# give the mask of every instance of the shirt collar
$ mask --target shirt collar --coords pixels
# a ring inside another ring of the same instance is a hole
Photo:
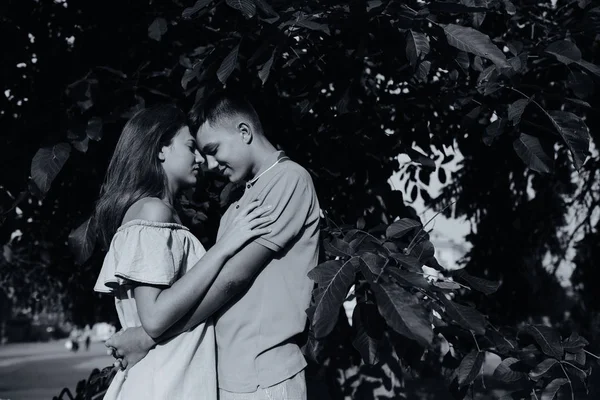
[[[252,187],[262,176],[269,169],[274,166],[274,164],[287,157],[284,151],[278,151],[271,153],[265,161],[266,169],[258,174],[256,177],[246,182],[246,188],[248,189]]]

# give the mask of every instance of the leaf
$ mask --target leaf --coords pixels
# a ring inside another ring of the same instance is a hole
[[[590,108],[591,108],[591,105],[587,102],[582,100],[571,98],[565,98],[565,100],[566,100],[573,103],[583,107]]]
[[[566,352],[573,353],[577,353],[585,347],[589,345],[589,343],[586,339],[581,337],[578,333],[574,332],[569,336],[570,337],[563,342],[563,347]]]
[[[84,139],[80,140],[75,140],[71,141],[72,146],[77,150],[83,153],[86,153],[88,149],[89,143],[89,137],[86,136]]]
[[[472,67],[474,70],[480,72],[484,71],[483,65],[482,62],[482,58],[478,56],[475,56],[473,60]]]
[[[480,13],[476,13],[472,14],[472,24],[475,28],[479,28],[483,23],[484,19],[485,21],[486,13],[482,12]]]
[[[330,35],[330,30],[328,26],[328,25],[311,20],[305,19],[301,19],[296,22],[296,25],[315,31],[319,31],[324,33],[328,35]]]
[[[581,366],[585,366],[586,360],[586,355],[585,351],[582,349],[575,353],[569,352],[565,352],[565,360],[568,361],[573,361],[577,364]]]
[[[227,80],[237,65],[237,61],[239,49],[239,42],[223,60],[217,72],[217,76],[220,82],[224,84],[228,81]]]
[[[281,24],[280,27],[281,28],[288,26],[294,27],[299,26],[312,30],[322,32],[330,36],[329,26],[325,24],[317,22],[312,15],[305,14],[301,13],[295,13],[293,18]]]
[[[509,50],[515,57],[523,51],[523,43],[520,41],[514,40],[516,41],[511,41],[506,44],[509,49]]]
[[[361,270],[365,276],[370,282],[374,282],[380,275],[382,273],[383,269],[387,263],[387,259],[378,255],[374,253],[365,253],[360,256],[360,261],[362,261],[360,264]]]
[[[278,17],[275,19],[279,19],[279,15],[266,0],[254,0],[255,3],[259,10],[263,12],[266,15],[272,17]]]
[[[446,183],[447,179],[445,169],[440,167],[438,170],[438,179],[439,181],[442,185]]]
[[[93,252],[96,240],[96,235],[94,219],[90,217],[76,229],[71,232],[68,237],[68,244],[70,249],[74,256],[76,264],[81,265],[87,261]]]
[[[551,121],[569,148],[573,156],[575,167],[578,171],[580,169],[589,153],[589,144],[590,140],[588,128],[582,119],[570,112],[560,111],[548,111],[548,116],[550,117]]]
[[[456,290],[461,288],[461,287],[458,283],[451,281],[441,281],[437,282],[434,282],[433,285],[439,288],[447,290]]]
[[[463,269],[453,272],[453,277],[459,278],[465,282],[473,289],[483,293],[489,295],[497,291],[500,286],[500,282],[485,279],[473,276],[469,274]]]
[[[485,324],[486,322],[484,316],[472,307],[464,306],[447,299],[445,296],[440,296],[440,298],[444,304],[446,313],[457,323],[464,328],[473,331],[478,334],[482,335],[485,334]]]
[[[528,168],[541,173],[548,173],[552,171],[553,167],[553,160],[543,149],[542,144],[538,138],[527,134],[521,133],[519,138],[513,142],[513,147],[515,151]]]
[[[347,257],[351,256],[355,253],[348,243],[338,238],[334,237],[331,237],[323,240],[323,245],[325,250],[329,253],[334,256]]]
[[[493,376],[494,378],[503,382],[508,383],[516,382],[522,379],[526,376],[523,372],[516,371],[511,368],[512,365],[517,363],[520,361],[515,358],[510,357],[505,359],[498,365],[494,371]]]
[[[579,65],[595,75],[600,77],[600,67],[584,60],[581,60],[577,61],[578,66]]]
[[[541,362],[528,373],[529,377],[535,381],[539,380],[542,376],[548,372],[551,368],[553,366],[558,362],[558,360],[551,358],[547,358]]]
[[[11,263],[13,259],[13,252],[11,248],[8,244],[5,244],[3,247],[3,256],[7,263]]]
[[[497,77],[497,72],[496,67],[492,65],[488,67],[479,74],[477,81],[477,86],[481,86],[489,82],[494,82]]]
[[[508,119],[515,125],[519,124],[523,113],[526,107],[529,103],[529,99],[519,99],[511,104],[508,109]]]
[[[429,346],[433,338],[433,332],[427,311],[419,304],[414,296],[397,285],[380,283],[382,284],[371,284],[371,288],[375,294],[376,299],[379,311],[391,328],[398,333],[410,339],[415,340],[423,346]]]
[[[357,334],[352,343],[354,347],[358,350],[362,358],[366,364],[371,365],[378,363],[379,359],[379,351],[385,325],[383,319],[379,314],[375,305],[361,302],[355,306],[352,318],[352,325]]]
[[[433,170],[436,168],[435,161],[428,157],[416,151],[410,151],[409,154],[408,154],[412,161],[420,165],[425,168],[428,168]]]
[[[428,7],[431,12],[454,13],[452,14],[463,13],[470,13],[477,12],[488,11],[488,8],[479,5],[475,5],[472,1],[470,5],[465,2],[461,2],[464,4],[455,3],[444,1],[439,2],[432,2],[428,4]]]
[[[214,1],[212,0],[198,0],[194,5],[194,6],[184,9],[183,14],[182,12],[182,17],[187,19],[192,17],[192,16],[200,11],[206,7]]]
[[[498,47],[494,45],[488,36],[472,28],[464,27],[452,24],[446,24],[443,28],[449,44],[457,49],[471,53],[490,60],[496,65],[500,67],[509,67],[506,57]]]
[[[486,334],[489,334],[489,337],[499,354],[499,355],[506,354],[512,354],[512,352],[516,350],[518,344],[514,340],[506,337],[501,333],[491,329],[486,332]]]
[[[421,226],[420,222],[407,218],[403,218],[391,224],[386,230],[386,237],[395,239],[400,238],[407,234],[412,230]]]
[[[435,249],[431,241],[427,240],[422,240],[414,246],[411,252],[411,255],[417,258],[422,261],[426,261],[430,258],[434,256],[435,252]],[[422,197],[423,195],[422,191],[421,193]]]
[[[507,14],[512,15],[514,15],[516,12],[516,8],[514,4],[509,0],[502,0],[504,6],[507,13]]]
[[[564,384],[568,382],[568,380],[564,378],[557,378],[550,382],[544,389],[541,395],[540,400],[553,400],[555,397],[557,393]]]
[[[336,104],[336,109],[340,114],[344,114],[348,112],[348,105],[350,101],[350,86],[344,90],[342,95],[339,100]]]
[[[581,61],[581,52],[576,45],[572,42],[565,40],[561,40],[551,43],[544,51],[553,55],[561,62],[567,65],[573,62]]]
[[[258,75],[261,80],[263,85],[265,84],[269,76],[271,68],[273,64],[275,56],[275,52],[274,50],[271,56],[267,62],[266,62],[259,68]]]
[[[582,99],[590,97],[594,92],[594,81],[587,74],[576,71],[571,71],[567,78],[567,85],[573,92],[578,98]]]
[[[431,66],[431,62],[426,60],[420,63],[417,69],[416,76],[418,80],[422,82],[426,82],[430,71]]]
[[[256,64],[260,61],[263,65],[266,61],[267,52],[271,49],[271,44],[267,41],[263,41],[259,47],[254,52],[254,53],[247,62],[246,65],[248,66],[252,66]]]
[[[430,285],[426,279],[421,275],[414,272],[406,271],[394,267],[390,267],[385,270],[388,274],[402,285],[407,285],[413,287],[417,287],[426,289],[430,287]]]
[[[167,22],[163,17],[157,17],[148,28],[148,35],[152,40],[160,41],[162,37],[167,31],[168,27]]]
[[[418,194],[418,189],[416,185],[412,187],[411,194],[411,199],[413,202],[416,201]]]
[[[50,188],[51,184],[65,164],[70,154],[71,146],[67,143],[59,143],[59,144],[49,147],[40,148],[33,157],[31,165],[31,173],[32,179],[42,196],[46,194]]]
[[[362,230],[364,230],[366,226],[366,222],[364,217],[358,217],[356,225],[357,229]]]
[[[192,69],[187,69],[182,76],[181,85],[184,90],[186,90],[189,83],[190,82],[197,76],[197,72],[196,68],[193,67]],[[202,64],[200,63],[202,62],[198,63],[196,64]]]
[[[498,137],[503,133],[506,123],[503,118],[498,118],[487,127],[483,136],[482,140],[487,146],[491,146],[497,137]]]
[[[470,385],[476,378],[479,374],[482,368],[485,357],[485,353],[481,351],[474,350],[465,356],[461,362],[457,370],[458,374],[458,382],[461,387],[466,385]]]
[[[392,253],[392,257],[402,266],[406,269],[413,272],[422,273],[422,268],[423,264],[418,258],[400,253]]]
[[[565,368],[567,372],[569,375],[573,375],[578,378],[581,382],[585,383],[589,375],[591,375],[592,370],[591,366],[587,371],[581,369],[581,368],[570,366],[572,365],[566,365]]]
[[[333,329],[337,321],[340,309],[345,299],[350,287],[354,282],[356,270],[354,265],[350,262],[343,263],[337,260],[323,262],[308,273],[308,277],[317,283],[317,287],[314,289],[313,293],[315,300],[314,313],[312,318],[311,325],[314,330],[315,338],[319,339],[328,335]]]
[[[231,7],[239,11],[243,14],[245,18],[250,19],[256,15],[256,7],[255,3],[251,0],[226,0],[226,4]]]
[[[366,251],[379,250],[383,250],[381,243],[375,238],[371,236],[361,232],[354,238],[350,242],[350,248],[354,250],[354,254]],[[346,237],[344,240],[346,241]]]
[[[523,69],[523,64],[520,56],[516,56],[508,59],[508,63],[510,64],[511,68],[509,69],[503,69],[502,73],[508,77],[511,77],[515,75],[515,74]]]
[[[312,104],[308,99],[304,99],[297,105],[296,109],[300,114],[304,114],[308,112],[311,108]]]
[[[464,116],[462,124],[466,125],[473,124],[473,122],[475,122],[479,116],[481,112],[482,108],[481,106],[475,106],[469,113]]]
[[[406,36],[406,54],[407,58],[410,62],[411,66],[415,66],[420,58],[425,55],[429,53],[430,49],[429,41],[426,36],[422,33],[409,30]]]
[[[526,325],[521,331],[526,333],[532,336],[545,354],[560,360],[563,356],[564,350],[560,342],[559,334],[552,328],[542,325]]]
[[[456,63],[460,66],[464,73],[467,73],[470,66],[470,61],[468,53],[467,53],[463,51],[459,51],[455,59]]]
[[[88,138],[95,141],[100,141],[102,137],[102,132],[103,122],[101,118],[97,117],[94,117],[88,120],[86,133]]]
[[[121,77],[119,78],[126,79],[127,77],[127,75],[123,72],[107,66],[96,66],[95,68],[109,72],[116,76]]]
[[[367,12],[368,12],[383,5],[383,1],[381,0],[369,0],[367,3]]]

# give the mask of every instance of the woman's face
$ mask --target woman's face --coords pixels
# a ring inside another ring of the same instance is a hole
[[[195,185],[201,164],[205,161],[198,150],[195,139],[191,135],[187,126],[180,129],[174,137],[169,145],[162,148],[158,158],[162,161],[162,166],[167,178],[169,187],[171,191],[175,192]]]

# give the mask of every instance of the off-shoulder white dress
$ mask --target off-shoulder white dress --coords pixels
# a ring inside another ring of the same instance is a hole
[[[115,234],[93,290],[114,295],[116,308],[121,325],[125,328],[141,326],[132,285],[137,282],[169,286],[190,269],[205,253],[203,246],[184,225],[135,220],[122,225]],[[119,370],[109,388],[104,400],[123,399],[163,400],[168,399],[194,399],[217,400],[216,355],[213,321],[208,320],[204,323],[152,348],[148,355],[126,373]]]

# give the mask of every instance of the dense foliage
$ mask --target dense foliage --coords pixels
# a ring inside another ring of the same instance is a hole
[[[66,304],[79,322],[108,316],[112,306],[90,294],[102,255],[90,216],[110,154],[123,123],[138,107],[171,100],[186,108],[224,85],[248,93],[263,117],[270,138],[312,173],[326,220],[323,241],[327,259],[309,275],[318,283],[310,313],[311,329],[306,348],[337,388],[348,395],[366,386],[335,378],[337,370],[350,370],[363,362],[387,367],[395,377],[444,377],[456,395],[465,396],[480,372],[485,352],[497,353],[503,360],[495,374],[520,396],[552,398],[558,390],[575,393],[586,376],[593,357],[583,349],[588,343],[572,330],[598,335],[585,307],[600,315],[594,300],[577,303],[573,310],[581,318],[560,332],[541,324],[543,316],[550,316],[550,324],[562,323],[568,299],[545,260],[548,253],[559,263],[574,240],[564,240],[569,209],[582,210],[585,239],[580,243],[574,279],[583,300],[594,293],[585,284],[592,275],[597,244],[594,218],[598,159],[596,153],[584,164],[598,121],[594,92],[600,73],[597,57],[600,11],[588,1],[513,4],[510,0],[298,2],[256,0],[177,2],[10,1],[2,20],[5,35],[12,38],[1,68],[8,79],[2,113],[3,141],[1,201],[3,223],[0,232],[4,248],[0,277],[11,301],[20,309],[42,310]],[[419,197],[449,215],[466,216],[475,224],[465,270],[447,272],[434,258],[434,248],[410,203]],[[234,190],[208,172],[196,191],[181,202],[187,221],[207,246],[212,242],[219,215]],[[432,200],[427,191],[433,173],[442,184],[448,181],[451,146],[465,158],[440,197]],[[352,286],[357,303],[351,327],[337,315]],[[403,190],[392,190],[387,180],[396,172],[408,178]],[[423,264],[439,270],[441,275],[423,277]],[[406,153],[412,161],[400,166],[396,157]],[[578,170],[579,187],[571,179]]]

